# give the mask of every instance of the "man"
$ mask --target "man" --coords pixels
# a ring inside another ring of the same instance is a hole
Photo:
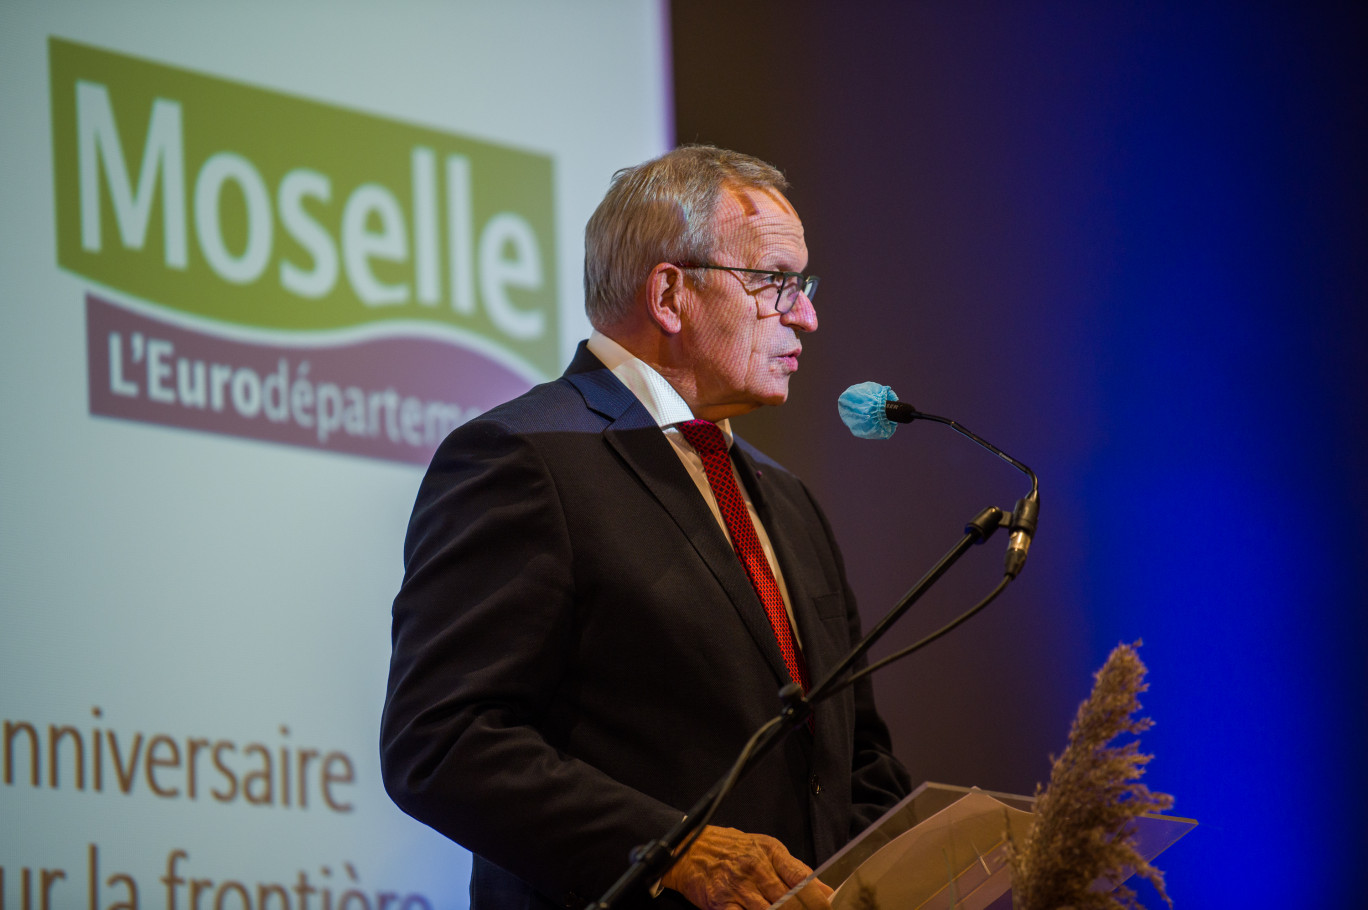
[[[778,711],[777,690],[791,679],[805,685],[821,678],[858,637],[858,615],[829,526],[800,480],[737,439],[726,454],[730,417],[785,402],[805,334],[817,328],[802,224],[783,194],[784,176],[755,158],[708,147],[688,147],[619,173],[586,229],[586,306],[595,331],[563,375],[455,430],[436,454],[418,495],[405,548],[406,577],[394,605],[393,658],[381,735],[386,787],[400,807],[475,853],[471,890],[474,909],[574,907],[600,896],[626,868],[630,849],[661,835],[724,773],[750,734]],[[654,888],[657,907],[766,907],[904,794],[907,783],[865,683],[817,707],[812,725],[791,735],[736,787],[698,841]]]

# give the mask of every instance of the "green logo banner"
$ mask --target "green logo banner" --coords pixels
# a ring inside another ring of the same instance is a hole
[[[296,332],[381,324],[441,326],[479,351],[492,349],[546,377],[558,370],[558,313],[551,157],[424,128],[52,38],[49,47],[59,263],[63,268],[162,307],[235,325]]]

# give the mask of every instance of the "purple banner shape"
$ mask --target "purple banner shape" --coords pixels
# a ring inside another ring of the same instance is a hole
[[[451,342],[424,337],[389,337],[320,346],[244,342],[181,327],[130,311],[89,293],[86,300],[90,414],[422,465],[427,465],[438,444],[452,428],[531,387],[530,381],[491,359]]]

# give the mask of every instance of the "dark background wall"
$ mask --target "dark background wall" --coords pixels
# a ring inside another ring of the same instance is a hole
[[[1348,905],[1365,845],[1362,778],[1368,698],[1363,456],[1368,393],[1365,144],[1368,103],[1364,17],[1349,5],[1241,3],[733,3],[675,0],[672,15],[677,137],[748,150],[784,168],[808,232],[812,270],[822,276],[819,333],[809,340],[788,406],[742,419],[740,430],[807,478],[832,515],[869,623],[895,602],[983,505],[1012,506],[1026,481],[942,426],[913,424],[883,443],[854,440],[836,419],[835,398],[848,384],[875,378],[924,410],[953,417],[1031,465],[1042,477],[1041,527],[1026,572],[988,614],[878,679],[878,693],[912,777],[1028,793],[1043,779],[1095,670],[1117,642],[1141,639],[1150,674],[1149,785],[1177,796],[1175,811],[1203,824],[1160,861],[1179,906]],[[976,550],[876,654],[910,642],[985,593],[997,579],[1004,541]]]

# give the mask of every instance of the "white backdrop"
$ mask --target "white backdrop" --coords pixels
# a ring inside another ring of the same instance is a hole
[[[89,3],[21,0],[0,6],[0,492],[0,904],[60,907],[310,907],[339,910],[465,906],[468,855],[394,809],[380,784],[376,740],[387,666],[389,605],[401,577],[401,541],[421,470],[412,464],[90,414],[85,295],[156,314],[161,306],[58,266],[50,37],[446,134],[551,158],[555,293],[561,365],[586,331],[580,285],[583,225],[616,168],[652,157],[669,142],[664,8],[651,2],[403,2]],[[146,113],[126,126],[140,136],[147,128]],[[212,332],[212,319],[179,323]]]

